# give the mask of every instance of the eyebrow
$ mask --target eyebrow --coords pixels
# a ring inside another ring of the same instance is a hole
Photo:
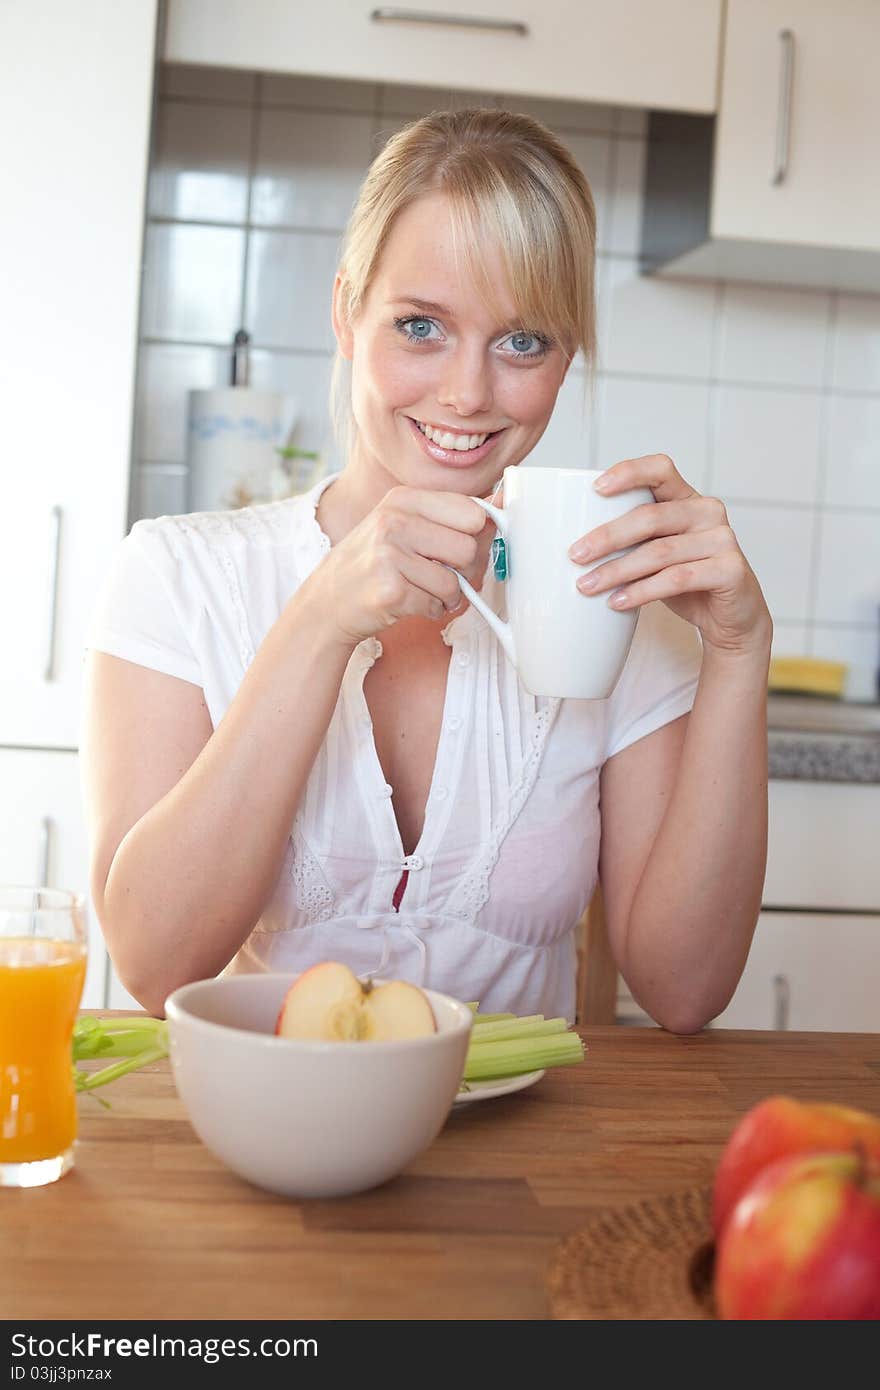
[[[432,301],[425,301],[415,296],[407,295],[395,297],[392,302],[401,304],[405,303],[425,312],[436,313],[454,317],[453,311],[447,306],[442,305]]]
[[[431,301],[427,301],[415,296],[405,295],[395,297],[390,301],[395,304],[406,304],[414,307],[420,311],[455,318],[455,313],[450,307]],[[501,331],[514,331],[523,326],[518,319],[510,319],[507,324],[501,325]]]

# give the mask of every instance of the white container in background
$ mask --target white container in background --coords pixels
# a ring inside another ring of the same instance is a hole
[[[294,405],[284,394],[239,386],[190,392],[188,402],[187,457],[189,470],[188,503],[190,511],[211,511],[235,508],[269,500],[274,494],[279,464],[277,449],[285,443],[294,422]]]

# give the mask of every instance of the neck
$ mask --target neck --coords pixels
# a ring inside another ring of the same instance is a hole
[[[320,496],[317,512],[319,523],[333,545],[337,544],[374,509],[395,483],[393,476],[369,460],[364,459],[356,441],[352,453],[341,474]]]

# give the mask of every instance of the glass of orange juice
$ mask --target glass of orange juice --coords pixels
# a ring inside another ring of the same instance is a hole
[[[24,886],[0,888],[0,1186],[31,1187],[56,1181],[73,1167],[77,1120],[72,1054],[72,1033],[83,989],[87,954],[87,931],[84,898],[63,890]]]

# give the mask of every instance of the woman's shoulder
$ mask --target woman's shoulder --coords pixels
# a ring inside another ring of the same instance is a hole
[[[330,482],[328,477],[306,493],[234,509],[171,514],[138,520],[131,529],[128,540],[135,546],[155,556],[163,555],[180,563],[204,553],[237,554],[244,550],[273,552],[281,548],[322,548],[324,540],[315,516],[317,500],[322,490]]]

